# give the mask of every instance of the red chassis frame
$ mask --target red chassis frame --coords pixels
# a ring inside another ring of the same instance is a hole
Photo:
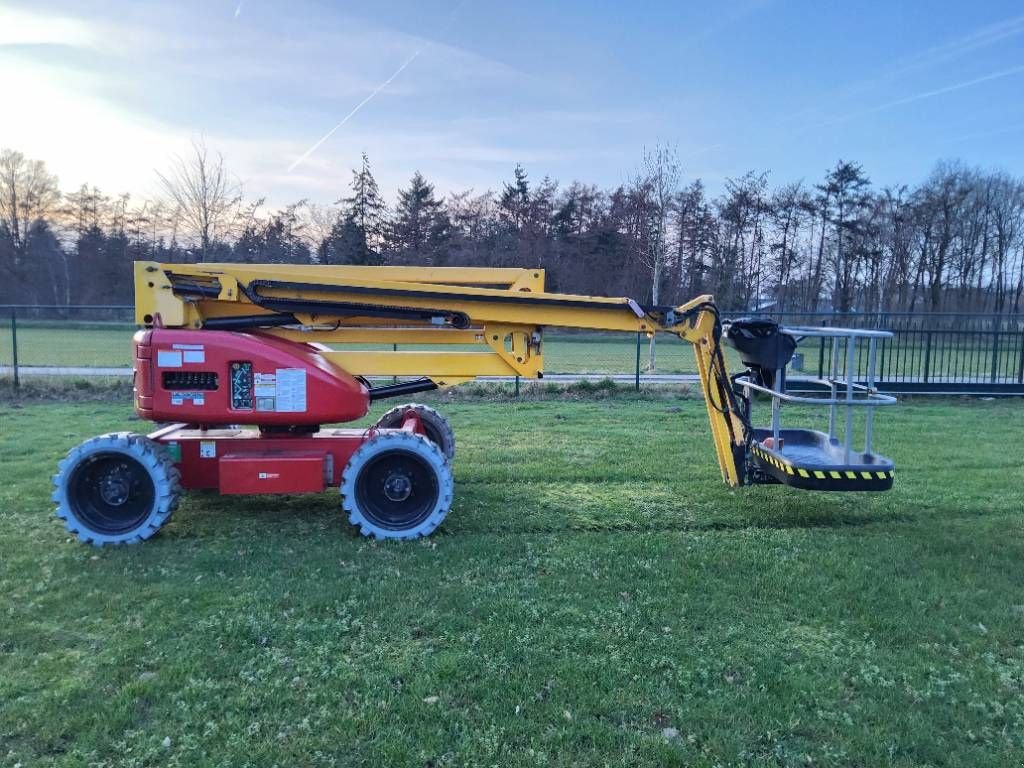
[[[354,429],[326,429],[311,434],[271,433],[239,428],[204,428],[180,423],[166,426],[147,435],[170,451],[181,473],[181,486],[186,489],[216,489],[222,494],[316,493],[340,484],[342,472],[357,449],[372,436],[384,430],[376,428]],[[411,409],[405,415],[399,429],[425,435],[420,417]]]

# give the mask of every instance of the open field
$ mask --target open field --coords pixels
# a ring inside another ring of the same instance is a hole
[[[18,333],[19,363],[23,365],[106,366],[131,366],[131,337],[135,330],[135,326],[94,324],[68,328],[47,324],[19,324]],[[629,372],[635,370],[636,340],[633,334],[563,334],[547,333],[545,337],[545,364],[549,373],[573,372],[610,373]],[[665,335],[657,340],[658,373],[690,373],[695,371],[692,352],[688,345]],[[0,327],[0,364],[10,365],[12,355],[9,329]],[[357,344],[347,347],[353,349],[391,349],[390,345]],[[642,362],[646,364],[648,344],[644,338],[642,349]],[[403,349],[425,349],[438,348],[423,345],[409,345]],[[464,349],[478,351],[479,347],[454,347],[448,349]]]
[[[131,365],[131,337],[136,327],[128,324],[81,323],[67,327],[39,321],[19,323],[18,336],[19,364],[24,365],[46,365],[112,367]],[[891,378],[922,379],[926,368],[932,380],[954,376],[989,377],[992,371],[993,340],[987,336],[936,332],[926,348],[924,334],[916,332],[907,338],[879,346],[878,373]],[[547,373],[630,373],[636,369],[636,340],[633,334],[592,333],[560,333],[556,331],[545,333],[545,369]],[[658,336],[656,371],[663,374],[696,373],[690,346],[667,336]],[[1001,379],[1018,380],[1024,355],[1019,335],[1006,333],[995,341],[996,374]],[[827,342],[823,351],[819,339],[808,338],[799,347],[804,356],[803,371],[817,375],[819,362],[826,374],[831,364],[831,348]],[[0,365],[10,365],[13,356],[10,329],[0,327]],[[727,362],[734,372],[742,368],[734,349],[726,347]],[[866,372],[868,361],[866,346],[856,361],[857,371]],[[646,371],[648,342],[642,339],[641,366]],[[388,345],[351,345],[351,349],[391,349]],[[431,349],[422,345],[410,345],[405,349]],[[840,371],[845,367],[845,359],[840,359]]]
[[[877,420],[877,439],[899,462],[896,490],[875,496],[802,494],[768,486],[732,491],[719,484],[701,402],[662,397],[637,400],[619,395],[599,402],[462,402],[446,407],[458,434],[456,506],[438,535],[421,543],[385,545],[360,540],[342,519],[335,494],[286,498],[189,497],[160,536],[140,547],[96,550],[74,543],[50,516],[49,477],[57,458],[81,439],[105,430],[142,428],[125,403],[0,405],[0,765],[377,765],[1019,766],[1024,760],[1024,530],[1024,467],[1017,447],[1024,414],[1017,402],[908,402]]]

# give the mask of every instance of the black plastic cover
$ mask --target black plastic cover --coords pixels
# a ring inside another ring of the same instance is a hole
[[[751,371],[756,382],[770,388],[775,388],[775,370],[786,368],[793,356],[798,342],[783,331],[780,325],[772,320],[755,318],[742,318],[732,322],[729,326],[726,335],[728,343],[740,353],[741,360]],[[784,382],[779,382],[780,389]]]

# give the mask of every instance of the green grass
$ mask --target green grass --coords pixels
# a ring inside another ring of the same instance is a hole
[[[48,365],[106,367],[131,365],[131,341],[135,326],[125,325],[103,325],[97,324],[67,328],[56,327],[51,324],[30,324],[19,321],[17,332],[19,365]],[[10,365],[13,357],[12,341],[9,327],[0,328],[0,364]]]
[[[21,321],[18,332],[19,363],[23,365],[106,366],[129,366],[131,362],[131,338],[134,327],[126,324],[80,323],[69,328],[52,323]],[[632,373],[636,364],[636,338],[633,334],[547,332],[545,336],[545,368],[547,373]],[[962,375],[985,377],[990,376],[993,356],[992,341],[984,337],[964,337],[936,334],[927,357],[931,378]],[[899,347],[891,343],[879,351],[878,370],[890,376],[921,377],[925,369],[926,354],[922,338],[909,338]],[[696,369],[690,346],[666,336],[660,338],[656,347],[656,371],[661,374],[694,373]],[[1017,378],[1021,352],[1017,348],[1017,337],[1006,334],[1001,338],[997,360],[997,374],[1001,377]],[[804,372],[816,374],[819,366],[820,341],[809,337],[799,346],[805,357]],[[10,365],[12,357],[12,345],[9,330],[4,328],[0,330],[0,365]],[[730,348],[725,348],[730,370],[742,370],[737,354]],[[821,362],[826,373],[831,363],[831,350],[828,341]],[[646,371],[648,355],[648,341],[642,339],[641,364]],[[858,371],[865,372],[868,360],[866,350],[857,360]],[[351,345],[351,349],[391,349],[380,345]],[[427,346],[408,345],[405,349],[432,349]],[[840,361],[841,371],[846,361]]]
[[[47,324],[22,324],[18,327],[18,352],[20,365],[45,365],[114,367],[131,365],[131,339],[134,327],[124,325],[106,326],[97,324],[66,329]],[[636,347],[635,335],[626,334],[550,334],[545,335],[545,362],[548,373],[577,372],[608,373],[628,373],[635,369]],[[695,370],[691,348],[677,340],[666,337],[657,344],[657,370],[662,373],[687,373]],[[13,354],[9,329],[0,328],[0,364],[10,365]],[[390,345],[363,345],[350,345],[350,349],[391,349]],[[647,359],[648,343],[644,338],[642,352],[644,365]],[[403,349],[434,349],[438,347],[410,345]],[[465,347],[476,352],[479,347]]]
[[[717,476],[701,402],[666,398],[633,399],[619,395],[597,402],[455,402],[446,407],[458,434],[455,507],[437,536],[419,543],[379,544],[359,539],[340,516],[336,494],[285,498],[190,496],[158,537],[139,547],[97,550],[75,543],[51,516],[49,477],[58,458],[79,440],[108,429],[144,429],[125,403],[0,405],[0,766],[386,765],[1019,766],[1024,762],[1024,475],[1019,448],[1024,413],[1017,402],[909,402],[878,419],[877,438],[900,466],[895,490],[882,496],[806,494],[768,486],[729,491]]]

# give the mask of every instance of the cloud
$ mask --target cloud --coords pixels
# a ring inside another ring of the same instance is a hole
[[[78,19],[51,14],[42,14],[10,7],[0,7],[0,47],[7,46],[61,45],[68,46],[96,46],[98,39],[92,25]]]
[[[178,143],[178,136],[164,126],[118,109],[90,95],[90,79],[87,75],[55,77],[51,68],[18,61],[17,65],[19,76],[5,81],[5,100],[18,106],[19,119],[4,120],[3,143],[44,161],[61,176],[62,185],[75,187],[84,183],[98,183],[113,191],[142,192],[155,161],[174,149]],[[0,70],[13,66],[10,57],[0,54]]]
[[[324,160],[282,188],[288,193],[333,195],[344,187],[361,148],[373,148],[377,157],[405,167],[393,180],[402,184],[427,147],[438,155],[478,152],[476,163],[495,150],[475,136],[434,130],[426,124],[439,118],[431,104],[444,97],[458,109],[472,94],[501,92],[527,78],[511,66],[451,45],[347,17],[319,5],[297,5],[268,19],[258,17],[263,8],[249,4],[236,19],[229,9],[161,3],[115,2],[99,14],[76,19],[79,5],[43,12],[28,6],[0,11],[0,73],[17,73],[17,77],[3,77],[6,101],[20,105],[13,120],[4,120],[3,143],[45,160],[68,187],[92,182],[109,191],[153,192],[153,169],[164,166],[173,154],[187,151],[190,140],[201,135],[258,194],[275,193],[288,159],[298,157],[339,112],[378,90],[384,108],[399,100],[420,118],[393,130],[386,115],[364,122],[343,141],[334,141]],[[380,89],[382,70],[429,46],[431,51],[403,81]]]

